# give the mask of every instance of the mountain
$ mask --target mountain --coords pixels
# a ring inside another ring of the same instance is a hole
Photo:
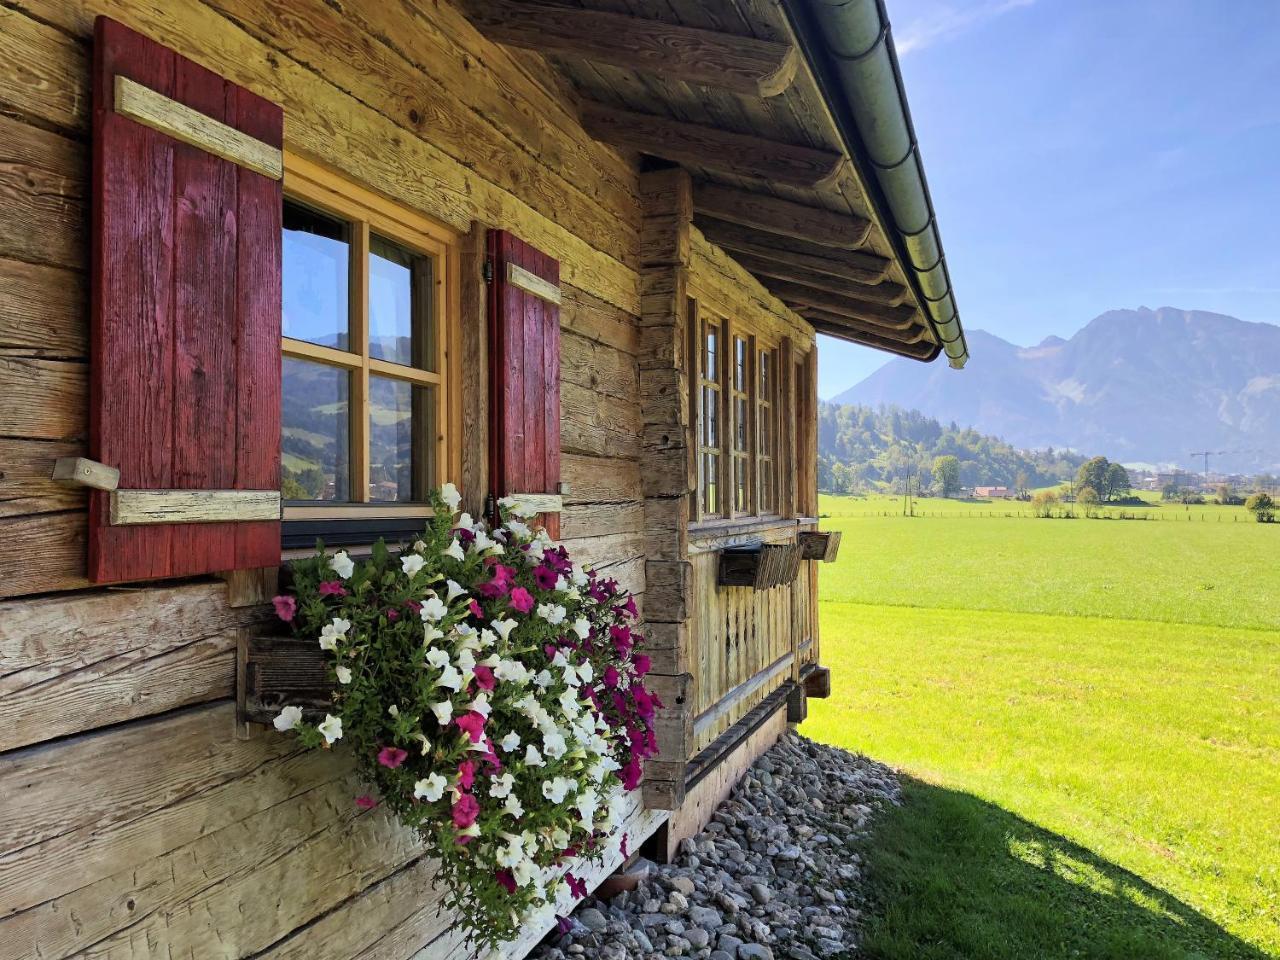
[[[1019,448],[1065,447],[1126,462],[1143,461],[1192,466],[1192,450],[1232,451],[1210,462],[1213,467],[1235,472],[1280,467],[1280,326],[1248,322],[1209,312],[1141,307],[1135,310],[1112,310],[1097,317],[1068,340],[1053,336],[1025,349],[978,329],[968,332],[971,360],[962,372],[900,359],[892,361],[830,402],[901,406],[997,435]]]

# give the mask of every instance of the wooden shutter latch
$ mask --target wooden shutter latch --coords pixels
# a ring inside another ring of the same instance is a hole
[[[229,522],[237,521],[279,520],[281,512],[281,493],[274,490],[118,490],[120,469],[85,458],[58,458],[55,463],[51,478],[64,483],[110,492],[109,515],[111,525],[125,526],[162,523]]]

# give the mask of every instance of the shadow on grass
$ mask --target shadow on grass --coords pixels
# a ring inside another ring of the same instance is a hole
[[[865,857],[873,901],[859,956],[888,960],[1215,960],[1269,960],[1267,955],[1233,936],[1180,901],[1091,852],[976,797],[903,777],[904,804],[881,814]]]

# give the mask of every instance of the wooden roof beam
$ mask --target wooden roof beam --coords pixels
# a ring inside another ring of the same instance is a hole
[[[871,330],[861,329],[846,322],[834,323],[817,318],[808,318],[816,331],[847,340],[852,340],[870,346],[909,357],[913,359],[928,360],[937,352],[937,347],[931,340],[914,338],[904,341]]]
[[[761,281],[771,292],[798,312],[803,313],[806,308],[816,308],[831,314],[865,322],[892,331],[905,331],[917,323],[918,312],[914,306],[907,304],[892,306],[820,290],[789,281],[765,278]]]
[[[796,312],[817,328],[838,327],[880,337],[907,344],[922,343],[933,343],[932,337],[927,329],[918,324],[910,324],[906,330],[894,330],[878,324],[855,319],[815,308],[801,306]]]
[[[694,206],[697,213],[770,233],[827,246],[856,251],[865,243],[871,227],[870,220],[850,213],[843,214],[766,195],[710,183],[695,186]]]
[[[597,140],[690,166],[695,166],[741,176],[812,188],[822,188],[835,182],[845,163],[844,154],[803,146],[793,145],[658,116],[637,113],[587,101],[582,104],[583,127]]]
[[[491,40],[499,43],[661,75],[665,78],[721,88],[744,95],[765,98],[779,95],[791,85],[798,71],[799,55],[794,45],[679,25],[614,12],[565,6],[540,0],[488,0],[472,5],[468,15],[474,25]]]
[[[838,295],[845,296],[851,295],[874,302],[892,305],[901,303],[907,292],[903,286],[891,281],[883,281],[877,284],[870,284],[860,281],[845,279],[792,264],[781,258],[765,257],[734,250],[730,255],[742,266],[750,272],[759,276],[788,281]]]
[[[707,239],[732,253],[741,253],[792,265],[855,283],[874,284],[884,281],[892,262],[875,254],[820,247],[794,239],[778,237],[741,225],[699,218],[696,224]]]

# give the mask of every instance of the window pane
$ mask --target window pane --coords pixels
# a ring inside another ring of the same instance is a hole
[[[769,387],[770,379],[770,369],[771,355],[769,351],[761,351],[759,356],[760,372],[760,396],[764,399],[770,399]]]
[[[741,396],[734,399],[735,411],[735,449],[742,451],[747,451],[747,400]]]
[[[715,514],[719,512],[719,495],[718,480],[719,460],[717,455],[708,453],[703,455],[704,505],[704,512],[708,514]]]
[[[432,389],[385,377],[370,376],[370,461],[369,500],[383,502],[408,502],[425,500],[433,484],[434,418]]]
[[[706,343],[704,359],[704,373],[705,379],[716,381],[718,377],[717,356],[718,332],[718,327],[708,324],[706,331]]]
[[[351,499],[350,478],[349,399],[350,375],[342,369],[285,356],[282,367],[282,493],[285,500],[330,500],[345,501]]]
[[[747,462],[746,458],[734,457],[735,510],[740,512],[748,510],[747,495]]]
[[[734,337],[735,354],[734,385],[736,389],[745,391],[746,387],[746,340]]]
[[[284,336],[344,350],[349,350],[349,228],[346,223],[286,200],[283,207],[282,267],[282,323]]]
[[[704,429],[703,446],[718,447],[719,443],[718,419],[719,407],[719,393],[714,388],[703,386],[703,415]]]
[[[435,368],[431,319],[432,287],[430,258],[413,252],[381,237],[370,236],[369,279],[369,357],[431,370]]]
[[[768,512],[772,510],[772,463],[768,460],[761,460],[759,464],[759,482],[760,486],[759,493],[761,512]]]
[[[761,405],[758,409],[757,428],[759,440],[759,452],[766,455],[771,454],[770,436],[771,420],[769,407]]]

